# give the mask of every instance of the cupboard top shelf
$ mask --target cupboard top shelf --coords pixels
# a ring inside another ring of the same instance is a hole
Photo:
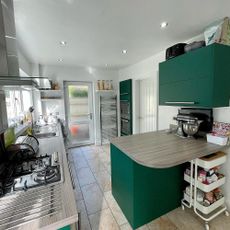
[[[61,90],[38,90],[41,92],[57,92],[61,93],[63,91]]]

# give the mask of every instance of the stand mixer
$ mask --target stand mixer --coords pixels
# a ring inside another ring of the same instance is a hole
[[[179,108],[177,116],[173,118],[178,122],[177,133],[178,136],[183,138],[190,137],[201,137],[205,138],[207,133],[211,132],[212,131],[213,121],[213,113],[212,109],[200,108]]]
[[[198,120],[198,118],[193,116],[187,115],[182,115],[178,114],[176,118],[175,116],[173,119],[178,121],[177,135],[180,137],[185,138],[190,138],[198,132],[200,124],[201,124],[202,120]]]

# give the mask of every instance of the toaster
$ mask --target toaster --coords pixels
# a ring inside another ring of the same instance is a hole
[[[180,43],[176,44],[170,47],[166,50],[166,60],[170,59],[185,53],[184,49],[187,44],[185,43]]]

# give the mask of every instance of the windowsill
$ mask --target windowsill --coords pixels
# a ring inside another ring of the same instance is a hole
[[[17,137],[23,134],[26,130],[28,128],[31,126],[29,123],[25,123],[27,124],[19,125],[16,127],[15,128],[15,136]]]

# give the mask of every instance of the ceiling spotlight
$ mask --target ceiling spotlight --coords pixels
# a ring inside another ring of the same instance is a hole
[[[127,50],[123,49],[125,50],[122,50],[122,53],[125,54],[127,53]]]
[[[60,41],[60,45],[62,46],[66,46],[67,44],[67,42],[65,41]]]
[[[64,59],[60,58],[59,57],[58,62],[63,62],[63,60]]]
[[[160,25],[161,28],[163,29],[167,27],[168,26],[168,22],[162,22]]]

